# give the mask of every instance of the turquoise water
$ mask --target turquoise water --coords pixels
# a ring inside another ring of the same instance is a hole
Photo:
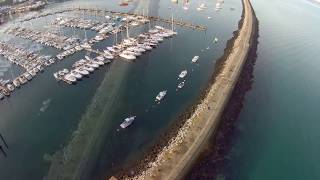
[[[49,168],[54,166],[44,158],[50,155],[62,153],[66,159],[73,159],[68,164],[62,167],[63,171],[55,174],[82,179],[103,179],[107,176],[111,175],[119,168],[124,166],[142,156],[142,152],[168,127],[169,123],[173,121],[195,100],[206,85],[214,67],[215,60],[222,55],[227,40],[231,38],[233,31],[237,29],[237,24],[241,14],[241,1],[233,0],[224,3],[222,12],[214,12],[215,2],[207,1],[208,9],[202,12],[196,12],[197,2],[191,2],[190,10],[186,12],[182,8],[182,1],[177,5],[173,5],[168,1],[135,1],[132,5],[122,8],[118,6],[118,1],[95,1],[70,1],[50,5],[50,10],[73,6],[97,7],[115,10],[140,12],[149,6],[150,14],[170,18],[171,11],[168,7],[173,6],[175,18],[188,20],[198,24],[208,25],[208,29],[205,33],[179,27],[175,27],[179,34],[174,38],[165,40],[158,48],[142,56],[134,63],[130,63],[117,59],[107,67],[101,68],[96,72],[73,86],[69,86],[55,81],[52,74],[57,71],[70,66],[77,60],[85,56],[85,52],[79,52],[56,64],[46,69],[45,72],[17,91],[9,98],[0,102],[0,131],[5,137],[9,145],[8,158],[0,157],[0,179],[29,179],[36,180],[48,175]],[[43,47],[32,42],[1,33],[1,40],[5,40],[9,43],[32,49],[41,54],[49,54],[54,55],[59,52],[53,48]],[[19,25],[44,31],[52,30],[47,23],[57,16],[51,16]],[[0,69],[6,79],[18,73],[19,68],[7,63],[1,56],[0,62],[6,66]],[[188,70],[187,82],[184,89],[178,92],[174,91],[178,85],[177,76],[184,69]],[[130,115],[137,115],[137,120],[126,130],[117,131],[121,122]],[[158,92],[165,89],[169,90],[164,102],[158,105],[154,103],[154,99]],[[113,42],[113,36],[109,40],[97,44],[95,48],[102,49]],[[130,35],[134,35],[147,29],[147,26],[130,30]],[[189,63],[194,55],[200,55],[199,65]],[[69,36],[73,34],[72,29],[62,28],[62,34]],[[76,36],[84,39],[84,31],[76,30]],[[92,14],[85,14],[85,18],[100,19]],[[219,38],[219,44],[212,44],[214,36]],[[95,32],[87,31],[89,38],[94,36]],[[72,16],[77,14],[68,13],[63,15]],[[2,27],[13,25],[9,23]],[[45,101],[48,105],[42,106]],[[231,6],[236,9],[231,11]]]
[[[311,180],[320,179],[320,158],[319,123],[320,115],[319,111],[320,99],[319,93],[320,83],[318,76],[320,72],[319,60],[320,54],[319,24],[320,20],[320,7],[304,0],[251,0],[260,23],[260,35],[258,49],[258,58],[255,66],[253,87],[246,97],[244,108],[236,125],[237,129],[231,153],[229,155],[231,168],[224,174],[231,179],[244,180],[268,180],[272,179]]]

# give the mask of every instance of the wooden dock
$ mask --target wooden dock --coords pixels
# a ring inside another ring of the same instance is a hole
[[[136,16],[141,16],[146,18],[150,20],[162,22],[171,24],[173,21],[173,24],[179,26],[187,28],[189,28],[200,31],[206,31],[207,29],[207,27],[203,25],[197,25],[190,22],[174,19],[173,20],[169,19],[162,18],[158,16],[146,16],[141,14],[133,13],[128,13],[112,11],[104,9],[85,8],[77,7],[76,8],[72,8],[67,10],[68,11],[74,11],[87,12],[102,13],[106,14],[107,13],[115,15],[124,16],[129,16],[127,15]]]
[[[179,26],[187,28],[190,28],[194,30],[202,31],[206,31],[207,29],[207,27],[203,25],[199,25],[188,22],[182,20],[172,19],[174,20],[162,18],[159,16],[147,16],[140,14],[136,13],[132,13],[118,12],[105,9],[84,8],[78,7],[73,7],[71,8],[66,8],[66,9],[48,13],[42,14],[39,15],[34,17],[28,18],[25,19],[20,21],[21,22],[29,21],[35,19],[47,16],[59,14],[68,12],[72,12],[77,11],[82,12],[101,13],[104,15],[110,14],[114,15],[123,16],[129,16],[127,15],[136,16],[141,16],[146,18],[150,20],[157,21],[171,24],[173,21],[173,24]]]

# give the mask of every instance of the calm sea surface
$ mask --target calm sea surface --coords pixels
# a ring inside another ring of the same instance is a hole
[[[222,55],[227,40],[232,37],[232,32],[237,29],[237,24],[240,18],[242,8],[240,0],[228,0],[222,5],[223,9],[219,12],[214,11],[216,1],[204,1],[208,8],[200,13],[196,9],[201,2],[191,1],[189,11],[182,10],[183,2],[173,4],[169,1],[151,0],[137,1],[127,7],[119,7],[116,0],[96,0],[92,1],[69,1],[50,5],[45,11],[74,6],[106,8],[110,10],[131,11],[140,12],[149,10],[150,14],[170,18],[171,14],[170,6],[176,19],[182,18],[193,23],[208,25],[208,29],[205,33],[179,27],[175,27],[179,34],[171,39],[167,39],[155,49],[137,59],[136,63],[128,63],[120,59],[115,59],[111,65],[101,68],[75,85],[71,86],[56,82],[52,74],[64,68],[70,68],[73,63],[87,55],[83,50],[46,69],[44,73],[38,76],[29,83],[13,93],[11,97],[0,102],[0,133],[4,135],[9,145],[7,159],[0,155],[0,179],[16,180],[27,179],[37,180],[47,176],[51,163],[45,160],[50,155],[62,153],[65,159],[76,157],[64,169],[64,174],[77,174],[86,179],[103,179],[113,173],[117,169],[140,157],[142,153],[163,131],[172,122],[195,100],[206,85],[214,67],[215,60]],[[44,55],[56,55],[59,51],[26,40],[1,33],[0,39],[9,43],[20,47],[27,48]],[[23,26],[43,31],[50,31],[54,30],[49,25],[52,20],[61,15],[56,15],[15,25]],[[0,78],[11,78],[17,75],[21,70],[0,56]],[[177,76],[184,69],[188,69],[187,81],[183,90],[176,92],[176,87],[178,83]],[[117,131],[121,122],[130,115],[137,115],[137,120],[126,130]],[[74,35],[73,29],[63,28],[59,31],[67,36],[75,35],[84,39],[84,30],[76,30]],[[155,96],[162,90],[169,90],[166,99],[159,105],[154,103]],[[94,46],[95,49],[103,49],[114,42],[114,36],[109,39]],[[130,35],[134,36],[141,32],[148,30],[148,25],[130,30]],[[301,32],[296,34],[299,39],[292,45],[299,46],[302,40],[301,36],[306,29],[301,26]],[[190,64],[191,58],[196,55],[200,55],[199,64]],[[100,17],[93,14],[87,14],[83,17],[98,20],[104,20]],[[15,17],[11,17],[13,21],[0,27],[1,31],[6,28],[14,25]],[[65,13],[60,16],[83,16],[83,14]],[[293,58],[278,59],[277,63],[285,60],[292,64]],[[300,72],[294,69],[292,73],[283,73],[289,77]],[[88,38],[94,37],[95,32],[87,31]],[[296,59],[295,63],[306,62],[304,55],[302,59]],[[305,107],[300,104],[304,99],[290,104]],[[219,43],[213,44],[213,37],[219,37]],[[301,77],[305,77],[309,72],[305,66],[306,73],[301,73]],[[169,28],[171,25],[159,24]],[[297,89],[291,89],[285,92],[291,92]],[[307,119],[316,121],[316,117]],[[315,90],[309,86],[307,90]],[[292,35],[292,40],[297,38]],[[279,48],[273,49],[280,52]],[[315,100],[313,95],[310,100]],[[310,68],[316,68],[310,64]],[[309,82],[303,79],[303,83]],[[280,84],[289,83],[286,81]],[[310,58],[315,56],[310,54]],[[281,66],[285,68],[291,66]]]
[[[319,93],[320,85],[320,41],[319,35],[320,29],[320,7],[305,0],[251,0],[260,23],[260,35],[258,49],[258,57],[255,67],[253,89],[247,94],[243,110],[237,124],[237,130],[234,144],[229,157],[231,161],[231,169],[227,170],[225,176],[230,176],[230,179],[241,180],[268,180],[272,179],[301,180],[311,180],[320,179],[320,130],[320,110],[320,97]]]

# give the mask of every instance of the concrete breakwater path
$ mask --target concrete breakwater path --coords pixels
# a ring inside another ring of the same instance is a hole
[[[222,114],[228,102],[241,73],[243,65],[244,65],[250,48],[250,44],[253,32],[254,23],[253,19],[254,13],[249,0],[243,0],[243,10],[242,23],[239,27],[238,33],[234,40],[233,45],[230,51],[225,51],[229,54],[226,55],[220,71],[216,76],[213,84],[209,86],[206,96],[197,107],[191,118],[187,119],[182,127],[178,132],[176,136],[169,140],[169,142],[156,157],[154,161],[148,163],[145,169],[137,175],[133,177],[128,177],[128,179],[182,179],[202,151],[208,140],[215,132],[219,123]]]

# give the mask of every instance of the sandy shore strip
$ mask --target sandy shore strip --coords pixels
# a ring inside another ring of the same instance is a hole
[[[198,106],[192,116],[186,120],[184,124],[180,129],[175,137],[170,140],[167,146],[164,146],[162,150],[155,157],[154,161],[148,162],[146,169],[141,172],[137,175],[133,177],[126,177],[126,179],[132,179],[136,180],[145,179],[181,179],[185,174],[193,163],[198,157],[209,138],[215,131],[219,122],[222,113],[231,95],[236,84],[247,56],[249,50],[253,24],[253,12],[249,0],[243,0],[244,10],[244,14],[242,23],[238,32],[238,35],[234,41],[233,46],[228,54],[220,71],[215,78],[214,82],[209,89],[206,96]]]

